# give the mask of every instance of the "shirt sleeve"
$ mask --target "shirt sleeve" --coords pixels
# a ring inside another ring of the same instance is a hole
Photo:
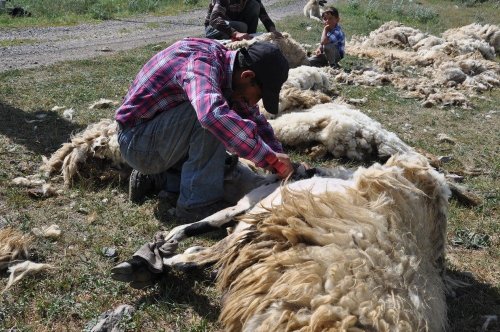
[[[258,167],[267,167],[268,163],[265,160],[266,156],[275,154],[272,148],[259,136],[256,123],[248,119],[244,119],[238,115],[235,111],[231,110],[220,89],[221,83],[220,84],[224,69],[216,64],[217,60],[207,56],[199,56],[188,62],[178,75],[179,82],[183,87],[189,100],[193,106],[197,114],[198,119],[202,127],[208,130],[216,136],[225,146],[227,150],[238,155],[243,158],[253,161]]]
[[[254,106],[252,112],[254,115],[254,120],[257,125],[258,134],[274,152],[280,153],[284,153],[282,145],[276,137],[274,131],[272,127],[264,116],[260,112],[258,106]]]

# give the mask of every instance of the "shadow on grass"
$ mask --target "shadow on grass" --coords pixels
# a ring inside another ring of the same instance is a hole
[[[83,127],[68,121],[60,116],[57,112],[51,111],[42,111],[30,113],[26,112],[21,109],[13,107],[0,100],[0,133],[11,139],[14,143],[25,146],[29,150],[35,153],[45,155],[52,153],[59,148],[61,144],[69,140],[71,133],[79,131],[83,129]]]
[[[191,308],[201,317],[211,322],[217,321],[220,310],[216,299],[212,299],[207,295],[202,292],[211,281],[207,271],[203,271],[197,268],[193,268],[185,272],[170,271],[165,274],[157,287],[157,291],[139,299],[136,305],[147,304],[155,304],[164,307],[166,311],[175,314],[182,314],[186,306]]]
[[[449,331],[500,331],[500,292],[491,285],[480,282],[468,274],[461,272],[448,270],[447,274],[454,279],[468,284],[468,286],[460,287],[455,289],[455,296],[447,298],[448,318],[450,325]],[[485,326],[489,316],[493,316],[496,315],[496,318],[490,318],[489,323]]]

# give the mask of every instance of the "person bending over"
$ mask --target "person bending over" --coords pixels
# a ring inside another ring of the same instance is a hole
[[[281,33],[277,31],[275,25],[267,13],[261,1],[262,0],[212,0],[209,6],[205,22],[205,37],[213,39],[230,39],[235,40],[252,39],[251,34],[256,33],[258,22],[260,18],[267,31],[272,33],[279,38],[283,37]]]
[[[223,200],[224,164],[227,150],[253,162],[260,167],[274,169],[281,178],[285,178],[294,171],[289,157],[285,154],[270,125],[258,109],[257,102],[262,98],[267,111],[277,113],[281,86],[287,80],[289,67],[288,63],[277,46],[267,42],[257,42],[245,49],[233,51],[227,49],[217,41],[199,38],[187,38],[175,43],[151,58],[138,73],[115,116],[118,126],[118,141],[122,156],[133,169],[129,183],[129,200],[139,203],[147,195],[161,190],[163,195],[176,200],[175,215],[186,222],[199,220],[228,206]]]

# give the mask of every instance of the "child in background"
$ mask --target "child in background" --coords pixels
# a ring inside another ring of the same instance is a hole
[[[338,24],[339,20],[339,14],[337,9],[333,7],[328,7],[322,14],[322,18],[324,27],[319,48],[315,51],[313,56],[309,58],[310,64],[312,66],[320,67],[329,65],[334,68],[339,68],[338,62],[344,57],[345,43],[345,35],[340,25]]]

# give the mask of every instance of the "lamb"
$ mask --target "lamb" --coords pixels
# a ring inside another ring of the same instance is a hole
[[[394,156],[384,165],[376,164],[367,169],[362,168],[342,178],[316,177],[287,184],[282,188],[274,186],[271,190],[260,187],[252,192],[267,190],[259,204],[249,209],[249,198],[244,198],[232,209],[247,205],[239,210],[246,213],[239,217],[238,230],[210,248],[190,248],[186,253],[163,258],[164,266],[178,268],[217,261],[217,285],[223,296],[220,318],[225,330],[238,331],[318,330],[339,329],[352,331],[371,330],[444,331],[447,327],[444,277],[444,253],[448,200],[450,193],[443,176],[432,169],[425,158],[415,153]],[[185,237],[185,227],[173,230],[163,237],[164,243]],[[222,211],[211,220],[226,218],[231,212]]]
[[[291,69],[303,65],[308,65],[309,63],[306,51],[301,45],[292,38],[286,31],[283,35],[284,38],[277,38],[271,33],[264,33],[255,37],[250,40],[245,40],[226,43],[226,47],[233,50],[236,50],[243,47],[247,47],[253,43],[260,41],[267,41],[277,45],[287,60]]]

